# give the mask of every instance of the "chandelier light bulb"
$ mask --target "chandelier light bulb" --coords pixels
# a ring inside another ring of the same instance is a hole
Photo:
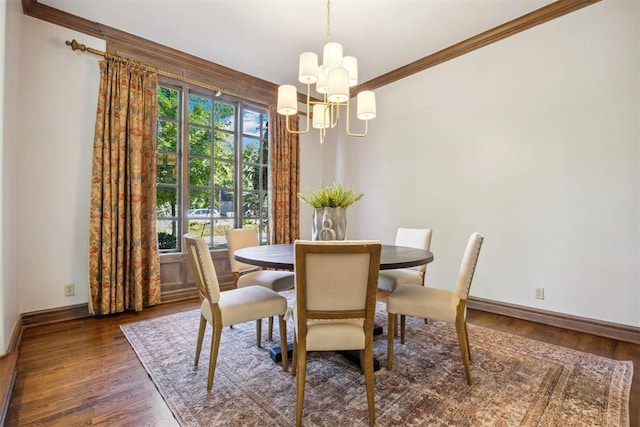
[[[328,89],[327,98],[329,102],[341,103],[346,102],[349,98],[349,93],[348,74],[347,70],[341,67],[330,69],[328,80]]]
[[[357,59],[352,56],[345,56],[343,59],[343,67],[348,71],[349,83],[349,87],[353,87],[357,85],[358,81],[358,76]]]
[[[277,107],[277,113],[285,115],[292,115],[297,113],[297,91],[295,86],[291,85],[283,85],[278,88]]]
[[[323,66],[319,66],[321,67],[318,67],[317,72],[318,79],[316,83],[316,90],[317,92],[322,94],[326,94],[328,90],[328,75],[324,73],[323,68]]]
[[[343,57],[343,49],[341,44],[336,42],[330,42],[325,45],[323,51],[323,62],[322,64],[324,68],[323,70],[325,74],[328,74],[331,70],[335,68],[342,67]]]
[[[329,106],[326,104],[317,104],[313,106],[313,116],[312,127],[318,129],[324,128],[328,128],[330,125]]]
[[[371,91],[363,91],[358,93],[357,100],[357,118],[363,120],[368,120],[372,119],[376,117],[376,108],[375,93]]]
[[[311,52],[305,52],[300,55],[299,64],[299,82],[306,84],[312,84],[318,82],[318,57],[315,53]]]

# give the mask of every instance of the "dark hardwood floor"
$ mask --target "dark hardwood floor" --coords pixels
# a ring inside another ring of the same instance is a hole
[[[128,313],[106,317],[75,320],[27,328],[22,336],[18,359],[18,372],[5,425],[10,426],[83,426],[92,425],[115,426],[175,426],[177,423],[119,328],[121,324],[199,307],[196,300],[159,305],[139,313]],[[470,323],[615,359],[634,361],[634,375],[631,393],[630,415],[632,427],[640,427],[640,346],[628,343],[469,309],[468,319]]]

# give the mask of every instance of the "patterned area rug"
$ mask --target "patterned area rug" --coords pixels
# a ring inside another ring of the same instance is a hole
[[[450,324],[407,318],[407,339],[404,346],[396,340],[393,371],[386,371],[386,312],[384,303],[378,303],[378,323],[385,326],[385,334],[376,338],[374,353],[383,367],[375,374],[377,426],[629,426],[629,397],[633,368],[632,361],[616,361],[468,324],[472,357],[473,386],[467,386],[455,329]],[[263,338],[263,349],[255,347],[255,322],[224,328],[212,392],[206,392],[210,326],[207,331],[199,368],[194,370],[193,363],[200,310],[193,310],[120,326],[122,330],[178,421],[182,426],[287,426],[295,424],[295,379],[269,358],[269,348],[278,345],[277,327],[272,342]],[[309,353],[303,422],[305,426],[368,426],[368,415],[363,377],[357,368],[337,353]]]

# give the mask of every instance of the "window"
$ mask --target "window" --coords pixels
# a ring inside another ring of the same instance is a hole
[[[264,108],[237,99],[220,97],[203,89],[194,90],[188,86],[162,84],[158,89],[157,168],[157,223],[159,247],[161,252],[181,252],[181,236],[187,232],[205,238],[212,249],[226,247],[225,230],[231,228],[257,228],[262,243],[266,243],[268,234],[268,199],[267,195],[268,177],[268,114]]]

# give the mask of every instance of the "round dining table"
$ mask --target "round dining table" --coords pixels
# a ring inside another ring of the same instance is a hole
[[[234,257],[237,261],[266,268],[272,268],[294,271],[294,244],[274,244],[270,245],[255,246],[238,249],[234,252]],[[415,248],[383,244],[381,247],[380,270],[385,270],[412,267],[429,263],[433,261],[433,254],[429,251]],[[360,366],[360,351],[340,351],[339,353],[355,364]],[[270,352],[271,359],[277,362],[281,360],[281,347],[273,347]],[[383,334],[381,325],[374,325],[374,335]],[[374,358],[374,371],[380,370],[380,362]],[[292,345],[288,344],[289,356],[291,356]]]
[[[287,270],[294,270],[294,244],[275,244],[271,245],[267,245],[247,247],[236,250],[233,257],[238,261],[249,264],[267,268],[271,268]],[[380,270],[404,268],[412,267],[429,263],[433,261],[433,254],[429,251],[415,248],[383,244],[381,248]]]

